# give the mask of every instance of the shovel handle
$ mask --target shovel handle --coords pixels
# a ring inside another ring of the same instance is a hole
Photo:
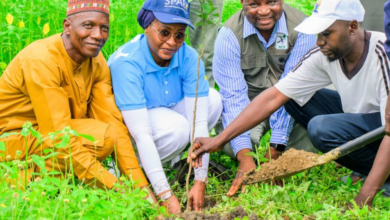
[[[339,147],[334,149],[327,153],[321,156],[318,161],[319,164],[324,164],[337,159],[350,153],[358,149],[383,137],[385,134],[384,126],[382,126],[361,136],[353,140],[346,143]]]
[[[386,127],[382,126],[365,134],[353,140],[346,143],[339,147],[340,149],[340,153],[339,157],[341,157],[350,153],[360,148],[377,140],[384,137],[385,133],[385,128]]]

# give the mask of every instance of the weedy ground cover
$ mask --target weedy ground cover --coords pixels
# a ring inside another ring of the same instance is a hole
[[[55,156],[55,147],[67,148],[68,144],[66,136],[75,135],[82,135],[68,128],[53,134],[49,137],[41,137],[27,122],[20,134],[24,136],[32,135],[38,138],[49,138],[58,139],[60,144],[44,152],[45,156],[30,155],[27,159],[12,161],[7,160],[0,162],[0,219],[152,219],[158,215],[168,216],[164,208],[151,207],[151,202],[141,199],[147,195],[143,190],[132,190],[133,182],[121,177],[127,187],[122,189],[123,193],[117,193],[111,190],[100,190],[92,185],[88,186],[71,175],[62,175],[61,180],[52,176],[61,174],[44,171],[44,160]],[[241,206],[248,214],[255,213],[259,219],[390,219],[390,200],[379,196],[375,199],[373,211],[369,212],[367,208],[361,209],[356,208],[341,215],[343,208],[356,196],[363,183],[353,185],[349,179],[346,184],[340,181],[340,177],[347,175],[351,172],[344,168],[335,170],[335,164],[327,164],[286,179],[284,187],[273,186],[265,184],[257,184],[246,187],[246,192],[231,198],[225,196],[230,186],[231,180],[222,181],[216,176],[210,176],[206,194],[217,202],[207,209],[205,213],[228,213]],[[32,42],[62,31],[62,21],[64,17],[67,0],[2,0],[0,4],[0,75],[15,55],[23,48]],[[102,52],[106,58],[121,45],[143,31],[138,25],[136,19],[137,13],[143,2],[142,0],[111,0],[110,37]],[[222,164],[235,173],[237,169],[237,162],[231,159],[222,153],[211,154],[211,159]],[[226,21],[230,16],[241,8],[239,0],[225,0],[222,22]],[[285,1],[309,15],[314,5],[315,0]],[[27,182],[17,176],[31,166],[41,167],[40,172],[34,173],[34,180],[28,183],[26,190],[22,190]],[[268,147],[269,134],[262,139],[261,145],[254,155],[257,161],[263,161],[263,156]],[[186,204],[186,195],[184,187],[176,183],[171,187],[182,203]],[[6,143],[0,142],[0,150],[7,150]],[[167,174],[172,177],[175,173],[171,171]],[[104,164],[109,164],[110,158]]]

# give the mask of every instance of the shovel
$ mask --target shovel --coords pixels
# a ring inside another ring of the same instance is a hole
[[[360,148],[381,138],[385,135],[384,126],[382,126],[359,137],[353,140],[346,143],[341,146],[330,151],[318,157],[316,161],[309,166],[303,167],[302,168],[291,172],[281,173],[274,176],[270,177],[255,179],[248,177],[253,174],[250,172],[246,174],[243,179],[243,185],[247,185],[258,182],[269,181],[285,178],[296,174],[314,167],[322,165],[328,163],[348,154]],[[277,162],[277,160],[274,161]]]

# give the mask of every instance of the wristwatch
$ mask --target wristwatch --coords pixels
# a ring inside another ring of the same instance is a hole
[[[204,178],[197,178],[193,179],[196,181],[200,181],[204,183],[206,185],[208,182],[208,178],[206,177],[202,177]]]
[[[168,199],[173,195],[172,191],[169,191],[160,196],[160,198],[162,201],[166,201]]]
[[[270,143],[270,146],[275,148],[276,150],[281,152],[285,151],[286,147],[286,146],[287,145],[281,144]]]

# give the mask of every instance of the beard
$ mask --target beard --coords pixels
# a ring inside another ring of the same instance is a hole
[[[345,51],[341,48],[340,49],[332,50],[331,51],[332,55],[333,55],[332,57],[328,56],[327,55],[327,59],[329,62],[333,62],[340,59],[344,56]]]

